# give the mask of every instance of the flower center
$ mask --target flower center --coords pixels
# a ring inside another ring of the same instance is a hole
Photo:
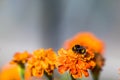
[[[72,47],[72,49],[75,53],[84,54],[86,53],[86,49],[82,46],[80,45],[76,45]]]

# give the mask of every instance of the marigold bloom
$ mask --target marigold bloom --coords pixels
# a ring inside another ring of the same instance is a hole
[[[72,50],[70,49],[66,50],[62,48],[63,49],[58,50],[58,71],[61,73],[63,73],[68,70],[73,77],[76,78],[81,78],[83,73],[87,78],[89,76],[88,71],[88,69],[90,69],[94,67],[95,66],[95,62],[92,60],[94,57],[94,53],[93,53],[89,50],[87,49],[85,54],[82,54],[76,53]]]
[[[53,71],[56,67],[56,63],[57,57],[54,51],[50,48],[51,49],[45,49],[47,50],[43,49],[39,49],[34,51],[33,54],[32,58],[28,61],[28,66],[27,67],[30,71],[32,75],[38,77],[42,77],[44,73],[44,71],[48,73],[48,75],[52,75]]]
[[[16,64],[10,65],[12,64],[8,64],[4,66],[3,65],[0,75],[0,80],[21,80],[19,74],[18,68],[19,68]]]
[[[0,80],[21,80],[19,72],[19,66],[16,64],[7,64],[3,66],[0,72]],[[26,70],[25,73],[25,80],[30,80],[31,77],[29,72]]]
[[[81,33],[76,34],[73,38],[72,38],[68,40],[64,43],[64,47],[67,49],[71,49],[74,45],[78,44],[84,46],[88,48],[90,48],[96,53],[103,53],[104,49],[104,44],[101,40],[96,37],[94,37],[96,36],[89,32],[83,32]]]
[[[32,80],[32,77],[29,70],[28,69],[27,67],[25,70],[25,80]]]
[[[83,46],[88,49],[91,49],[92,51],[95,55],[94,59],[93,60],[95,61],[96,65],[93,69],[90,70],[92,70],[92,74],[93,74],[95,80],[97,79],[95,79],[97,74],[98,77],[99,75],[99,74],[102,69],[102,68],[104,65],[105,60],[103,56],[104,48],[104,43],[93,34],[89,32],[82,32],[84,33],[79,33],[72,38],[68,40],[64,43],[64,47],[67,49],[72,49],[73,46],[77,44]]]
[[[14,55],[12,61],[9,63],[14,64],[12,63],[22,64],[26,63],[31,56],[27,51],[25,51],[21,53],[21,52],[14,53],[16,54]]]

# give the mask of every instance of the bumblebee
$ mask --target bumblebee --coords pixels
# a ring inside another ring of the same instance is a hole
[[[86,52],[86,48],[80,45],[76,45],[72,47],[72,51],[76,52],[74,53],[85,54]]]

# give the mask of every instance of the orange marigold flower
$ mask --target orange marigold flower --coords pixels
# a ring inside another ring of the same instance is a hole
[[[95,36],[95,35],[89,32],[84,32],[76,34],[73,38],[72,38],[68,40],[64,43],[64,47],[67,49],[71,49],[74,45],[78,44],[84,46],[88,48],[91,48],[94,52],[99,53],[103,53],[104,49],[104,44],[101,40],[96,37]]]
[[[19,66],[16,64],[7,64],[3,66],[0,72],[0,80],[21,80],[21,78],[19,72]],[[29,72],[26,70],[25,73],[25,80],[30,80],[31,77]]]
[[[22,52],[18,52],[14,54],[16,55],[14,55],[12,61],[10,62],[11,64],[15,63],[22,64],[26,63],[31,56],[27,51],[23,51],[25,52],[20,53]]]
[[[56,67],[56,63],[57,57],[54,51],[50,48],[51,49],[45,49],[47,50],[43,49],[39,49],[34,51],[33,54],[32,58],[28,61],[28,66],[27,67],[30,71],[32,75],[38,77],[42,77],[44,73],[44,71],[48,73],[48,75],[52,75],[53,71]]]
[[[98,38],[93,34],[89,32],[83,32],[76,34],[74,37],[68,40],[64,43],[64,47],[67,49],[72,49],[73,46],[77,44],[83,46],[88,49],[91,49],[92,51],[95,55],[94,59],[93,60],[95,61],[96,65],[93,69],[91,69],[93,74],[95,74],[95,75],[99,73],[100,73],[100,70],[101,72],[103,65],[104,67],[105,60],[103,56],[104,49],[104,45],[103,41]]]
[[[74,51],[70,49],[66,50],[62,48],[63,49],[58,50],[58,70],[60,73],[64,73],[65,71],[69,71],[71,75],[75,78],[81,78],[83,73],[87,78],[89,76],[88,71],[88,69],[90,69],[94,67],[95,66],[95,62],[92,60],[94,57],[94,53],[90,52],[92,51],[87,49],[85,53],[84,54],[82,53],[83,54],[76,52],[74,52]]]
[[[8,65],[3,66],[0,74],[0,80],[21,80],[19,74],[18,68],[19,68],[16,64],[12,65],[10,64],[6,64]]]

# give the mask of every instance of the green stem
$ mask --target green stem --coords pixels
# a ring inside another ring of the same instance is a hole
[[[24,80],[25,69],[25,65],[23,64],[19,64],[19,69],[21,80]]]
[[[99,80],[99,75],[95,74],[92,74],[93,80]]]
[[[91,71],[91,72],[93,79],[94,80],[99,80],[99,78],[101,70],[96,67]]]
[[[54,80],[53,76],[52,75],[48,75],[45,71],[44,74],[48,79],[49,80]]]
[[[72,75],[71,74],[71,79],[74,80],[77,80],[75,79],[74,79]]]

